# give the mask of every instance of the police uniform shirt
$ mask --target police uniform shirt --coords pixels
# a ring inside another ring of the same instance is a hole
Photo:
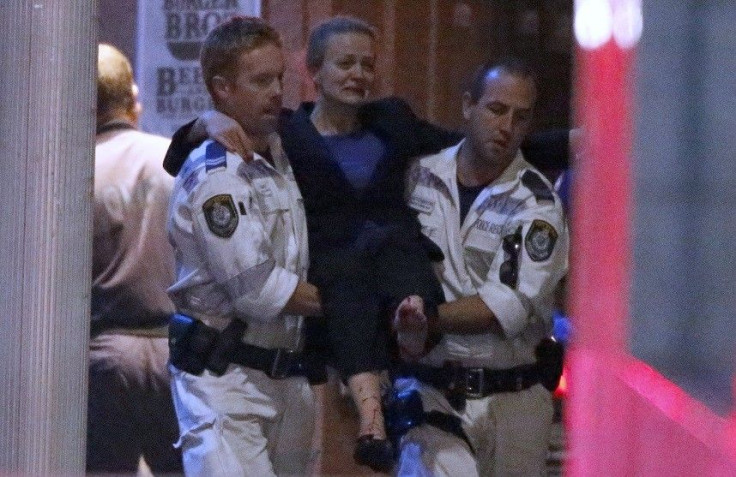
[[[233,317],[247,321],[248,327],[243,341],[266,348],[282,347],[297,349],[301,347],[302,317],[282,315],[281,311],[293,293],[299,280],[306,278],[308,259],[305,219],[302,200],[290,166],[280,147],[278,136],[273,134],[270,143],[272,164],[256,153],[253,161],[247,163],[239,156],[228,152],[218,143],[208,140],[192,152],[176,178],[169,213],[169,234],[176,251],[178,277],[168,292],[180,312],[193,316],[218,329],[223,329]]]
[[[464,365],[503,369],[534,362],[534,348],[540,339],[550,333],[553,302],[553,290],[568,268],[568,231],[561,203],[549,184],[536,169],[525,161],[520,152],[502,174],[478,194],[463,222],[460,221],[460,206],[457,182],[457,155],[462,142],[435,155],[424,157],[413,165],[408,177],[408,203],[418,214],[424,234],[440,247],[446,258],[437,267],[447,301],[477,294],[494,314],[503,329],[504,336],[492,333],[469,335],[446,334],[440,343],[422,360],[426,364],[439,367],[447,360],[460,360]],[[517,276],[509,273],[511,267],[516,268]],[[504,250],[504,236],[508,243]]]

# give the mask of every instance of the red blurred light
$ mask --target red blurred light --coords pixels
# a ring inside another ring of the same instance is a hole
[[[563,399],[567,396],[568,392],[568,384],[567,377],[568,373],[566,365],[563,369],[562,375],[559,383],[553,394],[553,397]]]

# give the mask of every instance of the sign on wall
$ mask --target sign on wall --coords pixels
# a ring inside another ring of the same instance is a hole
[[[143,107],[139,125],[142,130],[170,137],[176,129],[202,112],[213,107],[204,83],[199,62],[199,53],[201,45],[206,36],[214,27],[234,14],[260,16],[261,0],[139,0],[138,8],[137,82],[140,88],[139,99]]]

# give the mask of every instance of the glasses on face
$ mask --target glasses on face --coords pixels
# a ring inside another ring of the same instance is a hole
[[[513,234],[506,235],[502,241],[502,246],[505,256],[505,260],[501,265],[499,271],[499,278],[502,283],[512,288],[516,288],[518,281],[519,255],[521,248],[522,237],[521,236],[522,226],[520,225]]]

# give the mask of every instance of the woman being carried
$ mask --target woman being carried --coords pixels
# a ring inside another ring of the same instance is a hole
[[[421,231],[413,213],[406,207],[403,192],[404,173],[409,158],[420,152],[400,143],[395,124],[383,120],[402,117],[391,112],[404,106],[390,102],[368,103],[375,76],[375,33],[369,25],[354,18],[336,17],[317,27],[310,35],[307,53],[307,67],[314,80],[318,96],[315,104],[305,103],[293,114],[282,130],[283,146],[290,160],[305,203],[310,247],[310,281],[319,287],[326,319],[326,336],[334,365],[347,382],[360,416],[359,437],[355,455],[356,461],[387,472],[392,463],[392,453],[386,437],[381,408],[378,371],[388,368],[388,321],[401,302],[402,317],[409,321],[423,321],[425,312],[434,315],[443,295],[422,242]]]
[[[393,451],[386,435],[381,406],[379,371],[389,368],[389,322],[422,329],[428,317],[436,315],[438,305],[444,301],[442,289],[434,274],[429,256],[435,248],[422,234],[414,213],[405,205],[404,182],[408,161],[418,155],[434,152],[457,141],[457,136],[418,120],[403,101],[392,99],[368,102],[375,77],[375,31],[368,23],[351,17],[334,17],[311,31],[307,52],[307,66],[316,86],[316,103],[303,103],[298,110],[282,119],[281,139],[302,194],[306,211],[310,257],[309,281],[319,288],[325,317],[324,325],[312,329],[312,337],[326,342],[333,365],[346,381],[360,416],[359,435],[354,456],[357,462],[387,473],[393,464]],[[209,133],[230,150],[238,150],[250,143],[239,126],[228,117],[211,112],[203,117]],[[424,339],[400,348],[402,356],[410,359],[423,351]],[[402,335],[412,337],[411,329]]]

